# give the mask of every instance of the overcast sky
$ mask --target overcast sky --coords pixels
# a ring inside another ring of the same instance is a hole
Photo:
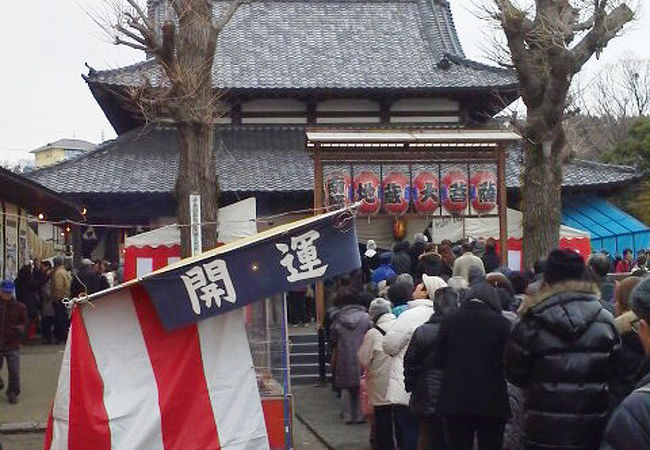
[[[4,21],[0,31],[0,42],[3,42],[3,64],[0,74],[0,161],[24,157],[28,151],[64,137],[75,137],[97,143],[116,135],[80,75],[87,72],[85,62],[98,69],[115,68],[144,59],[142,53],[113,45],[80,6],[91,9],[101,4],[103,0],[22,0],[2,3]],[[609,45],[600,61],[589,63],[588,72],[593,73],[599,64],[615,61],[621,55],[631,52],[640,57],[650,58],[650,1],[641,0],[643,4],[640,17],[627,32]],[[481,60],[485,57],[481,44],[485,39],[488,26],[477,16],[477,0],[451,0],[455,20],[464,49],[470,58]]]

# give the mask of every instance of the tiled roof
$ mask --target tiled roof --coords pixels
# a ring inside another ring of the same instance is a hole
[[[249,0],[241,6],[219,39],[213,72],[214,87],[230,89],[456,89],[514,87],[517,82],[514,72],[466,60],[455,29],[448,1],[444,0]],[[141,85],[144,75],[155,85],[162,81],[160,69],[151,60],[115,70],[91,71],[87,79],[91,83],[115,85]],[[218,0],[215,7],[216,17],[230,1]],[[438,63],[445,58],[450,63],[447,68],[438,67]]]
[[[101,145],[95,150],[73,159],[30,173],[30,178],[57,192],[74,194],[89,193],[168,193],[173,192],[178,163],[176,132],[171,128],[136,129]],[[313,190],[313,167],[311,159],[305,149],[305,128],[300,126],[272,126],[249,125],[245,126],[221,126],[215,134],[215,147],[218,151],[217,166],[222,192],[292,192]],[[639,177],[634,168],[575,160],[566,166],[563,186],[567,188],[586,187],[595,187],[628,182]],[[516,150],[509,152],[506,169],[507,186],[512,189],[519,188],[519,175],[521,168],[521,153]]]
[[[36,153],[44,151],[53,148],[63,149],[70,150],[79,150],[88,151],[94,149],[97,145],[87,141],[76,139],[70,139],[64,138],[51,143],[49,143],[41,147],[31,151],[30,153]]]

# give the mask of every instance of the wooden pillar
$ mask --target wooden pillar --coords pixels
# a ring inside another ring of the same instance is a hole
[[[324,191],[323,182],[323,167],[320,152],[320,145],[316,143],[313,154],[314,176],[314,215],[318,215],[322,213],[321,209],[324,205],[323,196]],[[316,283],[315,296],[317,323],[322,326],[325,316],[325,299],[324,284],[321,280]]]
[[[498,151],[497,175],[498,181],[498,189],[497,196],[499,220],[500,240],[500,258],[502,266],[507,266],[508,262],[507,239],[507,201],[506,178],[506,151],[503,147],[499,146]]]

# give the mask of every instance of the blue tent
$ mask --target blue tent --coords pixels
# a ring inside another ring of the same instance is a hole
[[[619,255],[628,247],[636,252],[640,249],[648,249],[650,245],[650,229],[643,223],[596,195],[563,196],[562,222],[566,225],[589,232],[591,236],[592,251],[606,249],[611,255]]]

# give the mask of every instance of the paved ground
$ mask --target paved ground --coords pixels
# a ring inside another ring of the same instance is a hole
[[[0,436],[0,443],[2,443],[2,450],[43,450],[44,433],[27,433],[25,434],[13,434]],[[327,450],[328,448],[319,441],[300,421],[296,421],[294,428],[295,450]]]
[[[363,425],[346,426],[338,418],[338,401],[331,389],[304,386],[293,388],[296,395],[296,411],[309,420],[306,427],[298,418],[294,424],[294,433],[295,449],[303,450],[352,449],[363,450],[367,448],[367,427]],[[44,426],[56,390],[63,346],[29,346],[23,348],[21,359],[21,371],[22,391],[19,402],[16,406],[8,403],[4,393],[0,394],[0,430],[18,424],[22,426],[38,423]],[[0,441],[3,450],[42,450],[44,437],[43,431],[34,433],[0,434]],[[0,373],[6,383],[6,367]],[[327,445],[323,444],[322,439],[330,439]],[[317,431],[319,438],[309,428]]]
[[[340,417],[340,402],[336,395],[329,386],[294,386],[293,391],[295,398],[295,407],[298,420],[304,422],[307,427],[322,440],[327,443],[327,448],[337,450],[369,450],[369,428],[367,424],[355,425],[345,425]]]
[[[14,405],[9,404],[3,392],[0,396],[0,424],[27,422],[46,422],[50,406],[56,390],[63,349],[63,345],[57,346],[24,346],[21,355],[21,393],[18,404]],[[6,384],[7,381],[7,372],[5,366],[0,373]]]

